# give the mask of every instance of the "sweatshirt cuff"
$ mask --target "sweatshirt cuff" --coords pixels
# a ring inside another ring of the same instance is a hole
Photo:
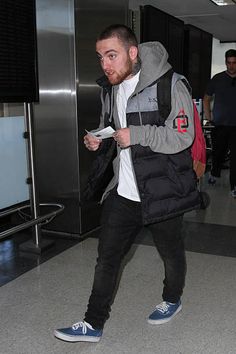
[[[130,144],[133,145],[140,144],[142,140],[143,136],[143,131],[142,126],[131,126],[133,125],[129,126],[130,132]]]

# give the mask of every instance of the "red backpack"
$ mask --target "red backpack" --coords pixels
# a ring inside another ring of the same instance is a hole
[[[206,144],[202,128],[198,111],[196,106],[194,102],[193,101],[194,114],[194,118],[195,136],[194,141],[191,148],[191,153],[193,161],[193,167],[198,178],[202,177],[204,175],[206,166]]]

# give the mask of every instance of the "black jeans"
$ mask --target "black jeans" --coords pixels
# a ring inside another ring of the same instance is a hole
[[[212,139],[212,165],[211,174],[216,177],[220,177],[221,171],[221,167],[225,157],[228,150],[230,150],[230,171],[229,175],[230,185],[231,191],[236,185],[236,126],[215,126],[213,130],[211,135]]]
[[[122,261],[124,257],[129,250],[137,234],[142,228],[141,203],[132,201],[122,197],[113,192],[107,198],[104,203],[101,224],[102,225],[98,248],[98,257],[96,266],[93,286],[84,320],[97,329],[103,328],[105,322],[109,315],[111,302],[113,297]],[[157,224],[147,225],[151,232],[158,251],[164,263],[165,270],[165,274],[163,294],[163,300],[168,301],[173,303],[178,302],[182,294],[185,281],[186,269],[186,264],[184,244],[181,234],[183,215]]]

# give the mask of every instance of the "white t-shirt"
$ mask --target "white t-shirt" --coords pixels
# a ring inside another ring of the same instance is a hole
[[[130,200],[136,201],[140,201],[140,198],[133,169],[133,165],[131,159],[131,153],[130,148],[126,148],[121,150],[120,156],[119,177],[118,188],[117,190],[118,194]],[[121,128],[127,128],[126,111],[127,103],[128,99],[134,91],[139,79],[140,71],[136,75],[129,79],[122,82],[119,86],[117,97],[117,102],[118,114],[120,122]]]

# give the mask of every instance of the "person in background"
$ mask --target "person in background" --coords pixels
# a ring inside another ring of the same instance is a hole
[[[193,107],[192,99],[180,76],[176,74],[172,84],[172,110],[164,122],[158,111],[157,92],[158,79],[171,69],[165,48],[158,42],[144,43],[138,46],[137,40],[132,30],[128,27],[119,24],[109,26],[99,36],[96,43],[96,52],[105,75],[99,82],[102,87],[102,111],[99,129],[112,125],[116,131],[110,139],[101,140],[88,133],[84,138],[84,144],[91,151],[97,151],[99,160],[92,180],[94,184],[109,156],[113,159],[114,174],[102,197],[103,207],[98,249],[98,255],[92,290],[84,320],[76,323],[72,326],[55,330],[54,335],[61,340],[72,342],[86,341],[91,342],[98,342],[102,335],[104,325],[109,316],[122,260],[129,250],[136,236],[143,227],[147,227],[151,232],[157,249],[164,263],[165,271],[163,294],[163,300],[148,317],[148,324],[157,325],[170,321],[182,309],[181,298],[185,282],[186,264],[184,244],[181,232],[183,216],[185,212],[198,208],[200,203],[196,176],[194,172],[190,149],[194,136]],[[109,146],[115,146],[116,157],[109,153]],[[106,159],[102,160],[100,154],[105,151]]]
[[[236,199],[236,49],[230,49],[225,52],[225,58],[226,70],[217,74],[209,81],[203,101],[205,118],[214,125],[212,132],[212,166],[208,182],[210,184],[215,184],[218,177],[220,177],[222,164],[229,148],[230,171],[229,175],[231,195]],[[212,100],[213,102],[213,109],[211,112]]]

